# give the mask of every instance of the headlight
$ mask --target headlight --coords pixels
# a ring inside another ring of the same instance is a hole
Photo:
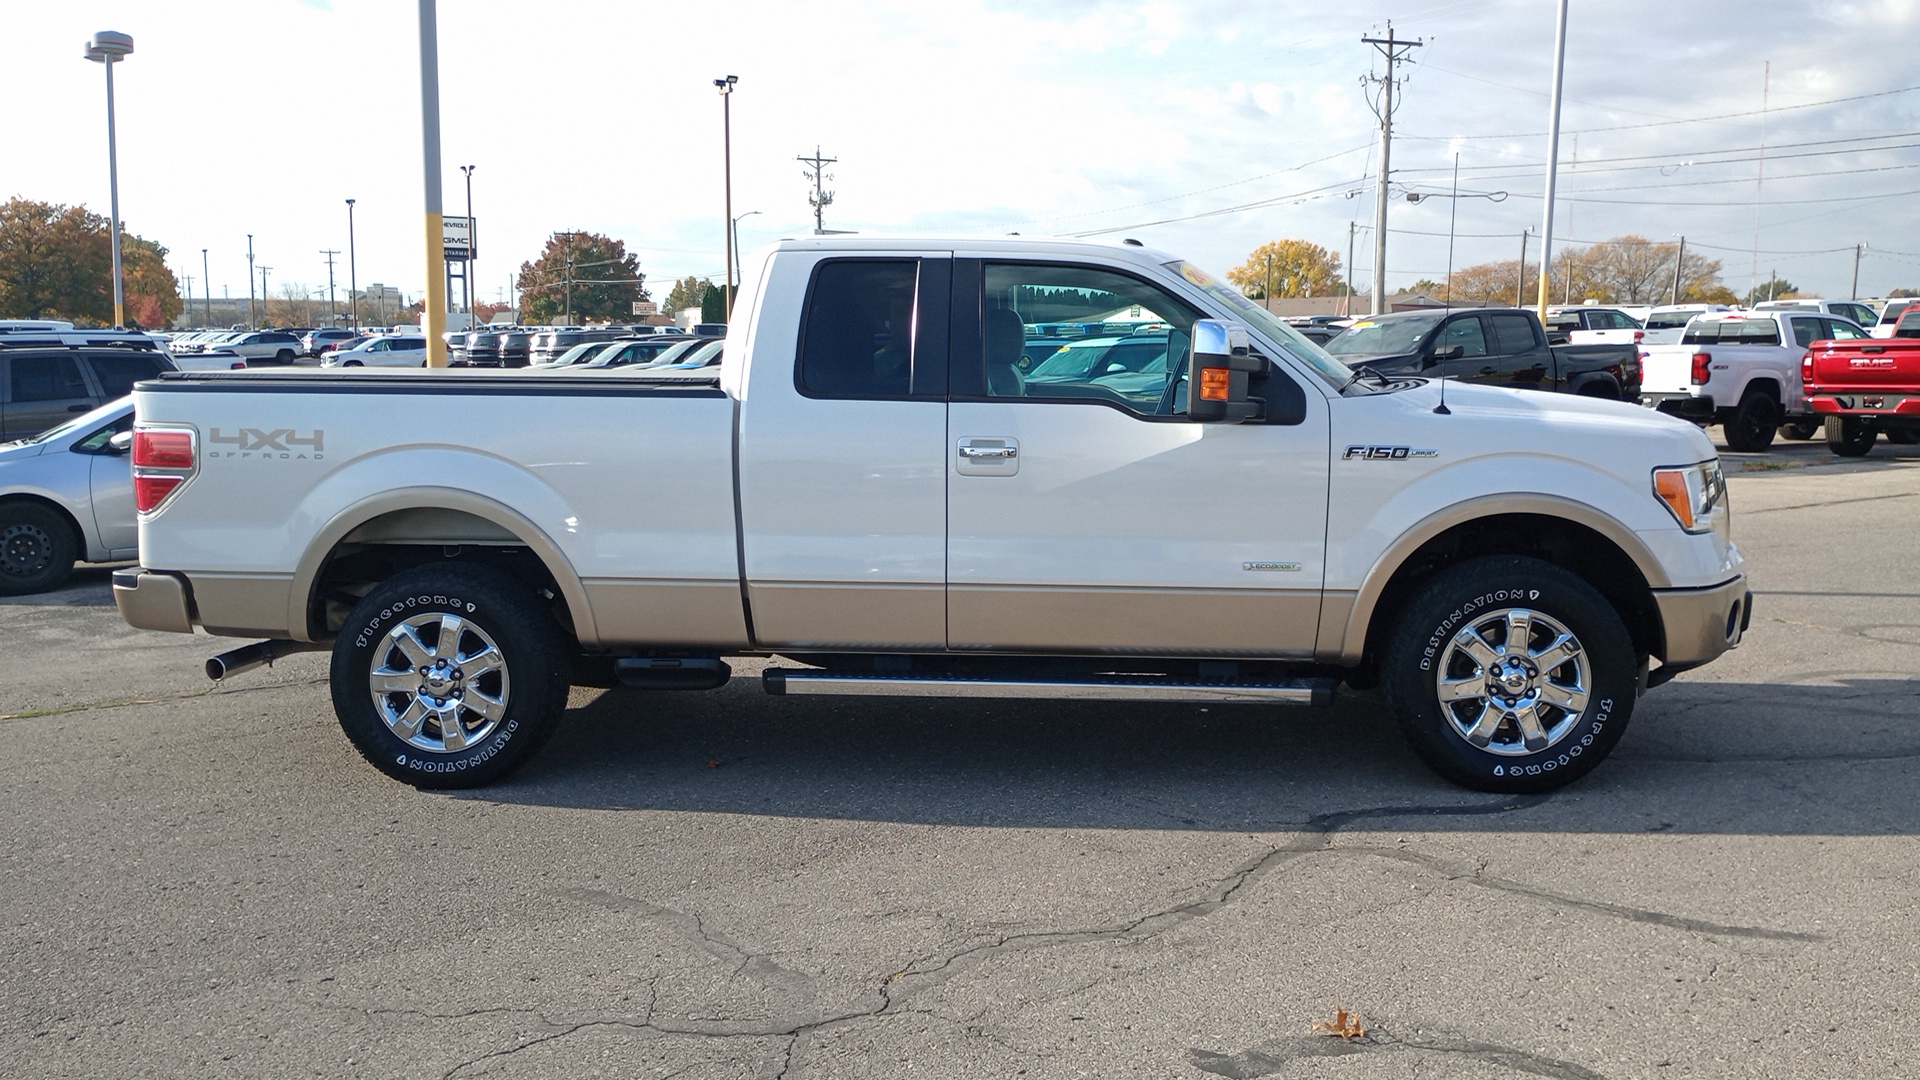
[[[1692,533],[1707,533],[1723,527],[1728,515],[1726,485],[1720,464],[1717,460],[1681,467],[1656,469],[1653,473],[1654,494],[1669,510],[1684,529]]]

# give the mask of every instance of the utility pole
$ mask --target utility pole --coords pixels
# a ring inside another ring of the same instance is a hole
[[[1397,40],[1389,20],[1385,39],[1363,38],[1363,42],[1378,49],[1386,61],[1385,77],[1364,76],[1363,81],[1378,82],[1382,88],[1381,104],[1377,111],[1381,124],[1381,147],[1375,222],[1372,315],[1385,314],[1385,285],[1387,210],[1389,200],[1390,154],[1394,105],[1394,65],[1407,58],[1412,48],[1421,47],[1422,42]]]
[[[334,256],[340,253],[336,250],[328,249],[320,252],[327,257],[328,273],[328,309],[327,320],[330,326],[335,318],[334,269]]]
[[[1354,271],[1355,236],[1357,231],[1356,222],[1349,220],[1349,256],[1347,262],[1346,287],[1346,301],[1344,306],[1343,315],[1347,317],[1352,317],[1351,305],[1353,290],[1352,276]]]
[[[190,275],[185,275],[183,279],[185,286],[183,294],[183,313],[190,314],[192,286],[195,279]]]
[[[1268,253],[1265,258],[1265,281],[1263,289],[1263,299],[1267,310],[1271,311],[1271,300],[1273,296],[1272,267],[1272,254]]]
[[[258,322],[254,300],[254,291],[253,287],[254,267],[253,238],[252,234],[247,234],[248,243],[249,287],[249,329],[258,329]]]
[[[268,288],[269,272],[272,268],[263,264],[259,268],[261,280],[261,305],[264,310],[270,299],[270,293]]]
[[[573,271],[574,263],[571,245],[573,233],[569,232],[564,234],[566,247],[565,264],[565,314],[563,318],[563,325],[572,325],[571,312],[571,298],[573,282]]]
[[[1523,230],[1519,265],[1517,271],[1515,308],[1524,307],[1525,258],[1531,229],[1529,228]]]
[[[824,180],[833,178],[824,173],[824,165],[836,163],[837,159],[823,158],[817,144],[814,157],[797,157],[796,160],[811,166],[804,174],[813,182],[814,192],[809,198],[809,203],[813,208],[816,221],[815,235],[824,234],[823,213],[825,207],[832,204],[835,193],[826,191],[822,188]]]
[[[203,258],[203,296],[205,300],[205,319],[202,326],[211,327],[210,273],[208,269],[208,249],[202,248]]]
[[[1670,300],[1670,304],[1678,305],[1680,293],[1685,241],[1684,235],[1680,235],[1674,271],[1673,282]]]
[[[1858,272],[1863,244],[1856,244],[1852,280],[1852,285],[1850,291],[1850,300],[1858,300]]]

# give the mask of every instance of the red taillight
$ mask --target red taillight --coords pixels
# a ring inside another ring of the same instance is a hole
[[[133,465],[139,467],[174,469],[191,469],[195,466],[193,438],[191,432],[168,430],[140,430],[135,432],[133,448]]]
[[[1811,385],[1814,373],[1814,359],[1813,354],[1811,349],[1802,356],[1801,369],[1803,383]]]
[[[1643,343],[1644,337],[1644,330],[1635,330],[1633,334],[1633,342],[1637,345]]]
[[[161,475],[137,475],[134,480],[137,511],[143,513],[149,512],[157,507],[177,488],[186,480],[186,476],[180,475],[159,474]]]
[[[1710,367],[1711,357],[1709,353],[1703,352],[1697,352],[1692,356],[1691,369],[1691,381],[1693,385],[1706,385],[1710,380]]]

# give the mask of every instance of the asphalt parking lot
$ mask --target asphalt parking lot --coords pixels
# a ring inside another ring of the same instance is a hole
[[[575,691],[569,723],[528,769],[490,790],[433,794],[390,782],[357,758],[332,719],[321,655],[298,656],[212,689],[198,667],[222,642],[129,630],[111,607],[105,568],[84,568],[65,591],[0,604],[0,774],[4,780],[0,1075],[23,1077],[1553,1077],[1868,1077],[1920,1075],[1920,692],[1920,448],[1879,446],[1864,461],[1835,461],[1817,441],[1729,457],[1735,526],[1759,599],[1743,648],[1646,696],[1615,755],[1589,779],[1551,797],[1495,798],[1446,786],[1413,759],[1376,703],[1355,697],[1327,710],[765,698],[749,678],[708,694]],[[1313,1032],[1339,1009],[1358,1015],[1362,1038]]]

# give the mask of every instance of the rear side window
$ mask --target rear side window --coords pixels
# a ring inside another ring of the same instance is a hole
[[[1815,340],[1819,340],[1822,336],[1822,320],[1815,318],[1795,318],[1790,320],[1796,345],[1803,348],[1811,345]]]
[[[138,381],[157,377],[161,369],[155,358],[135,356],[96,356],[87,358],[106,398],[117,398],[130,393],[133,384]]]
[[[808,296],[796,373],[799,389],[812,396],[831,398],[903,398],[912,391],[915,304],[919,265],[917,260],[860,259],[825,262],[817,268]]]
[[[1493,327],[1498,344],[1500,354],[1513,354],[1532,350],[1538,343],[1531,321],[1524,316],[1505,314],[1495,314],[1488,317]]]
[[[1697,319],[1689,325],[1683,337],[1683,344],[1776,345],[1781,344],[1778,329],[1773,319],[1741,319],[1713,320]]]
[[[17,402],[56,401],[90,396],[77,362],[72,356],[14,356],[11,361],[11,400]]]

